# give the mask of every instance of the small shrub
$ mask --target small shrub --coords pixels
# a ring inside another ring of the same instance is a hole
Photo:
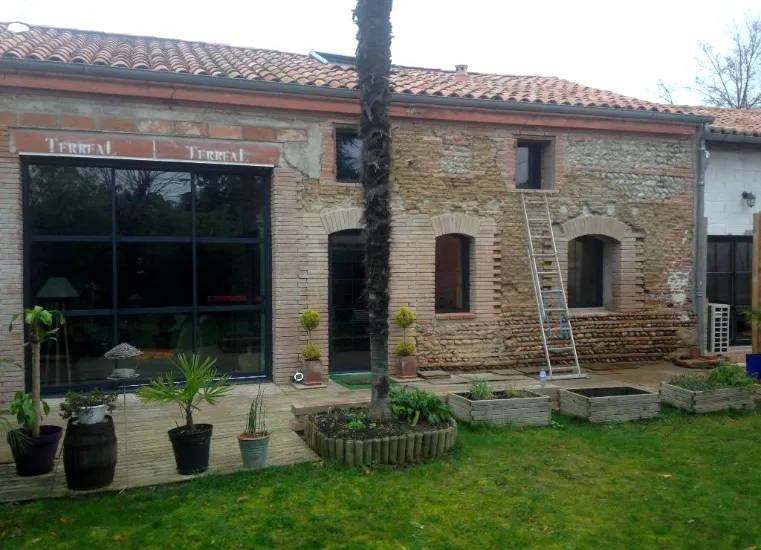
[[[490,400],[494,399],[494,392],[491,383],[487,380],[479,379],[475,379],[471,382],[470,393],[470,398],[473,400]]]
[[[404,329],[411,327],[415,323],[416,319],[414,314],[410,308],[404,306],[396,313],[395,318],[397,324]]]
[[[411,356],[415,353],[416,348],[415,343],[410,340],[403,340],[397,344],[396,348],[396,352],[398,356],[402,357],[406,357]]]
[[[106,405],[108,413],[114,412],[118,395],[104,392],[99,388],[97,388],[91,392],[79,394],[69,390],[66,395],[64,401],[60,404],[61,412],[60,414],[62,418],[67,419],[71,418],[72,416],[76,417],[81,410],[87,407],[92,407],[102,405]]]
[[[725,388],[752,387],[755,382],[754,378],[748,376],[744,368],[738,365],[734,365],[726,363],[717,367],[705,374],[694,374],[682,375],[674,378],[670,383],[675,386],[692,391],[710,391]]]
[[[357,431],[364,430],[367,426],[363,418],[359,414],[353,413],[348,413],[346,416],[347,423],[346,424],[346,429],[353,431]]]
[[[301,315],[299,319],[300,324],[302,328],[308,332],[315,330],[319,325],[320,321],[320,317],[317,311],[313,309],[306,309]]]
[[[321,359],[321,353],[319,349],[316,345],[309,343],[305,347],[302,353],[303,358],[308,361],[317,360]]]
[[[395,416],[406,419],[414,426],[422,418],[431,425],[448,421],[452,415],[451,406],[437,396],[413,387],[406,387],[402,390],[392,389],[389,396],[389,403],[392,411]]]

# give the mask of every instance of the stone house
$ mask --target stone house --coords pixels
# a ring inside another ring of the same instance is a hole
[[[113,367],[101,354],[120,341],[128,341],[145,352],[138,364],[143,377],[166,370],[176,349],[217,356],[219,368],[241,380],[267,378],[283,384],[297,371],[306,335],[298,326],[299,312],[314,307],[324,320],[312,339],[323,351],[325,373],[367,369],[368,345],[362,295],[361,195],[357,180],[358,91],[351,59],[312,52],[309,56],[228,46],[40,27],[16,35],[0,24],[0,320],[34,303],[66,310],[66,332],[43,352],[43,386],[48,393],[79,385],[102,384]],[[695,341],[693,277],[697,135],[710,117],[582,86],[559,78],[481,74],[394,66],[392,83],[394,224],[391,294],[392,312],[405,304],[417,313],[416,337],[420,368],[470,369],[539,365],[543,359],[526,245],[521,196],[548,197],[582,362],[658,360]],[[0,366],[0,403],[24,386],[24,369]],[[0,333],[0,354],[23,364],[20,332]],[[397,343],[402,333],[393,326],[389,346]]]
[[[707,145],[710,155],[706,169],[705,208],[705,223],[707,227],[707,251],[706,296],[709,302],[730,305],[730,344],[743,346],[751,343],[751,328],[739,312],[751,306],[751,289],[753,213],[758,211],[760,206],[756,204],[756,197],[761,197],[761,112],[752,110],[723,109],[719,108],[698,108],[696,112],[715,118],[706,137]]]

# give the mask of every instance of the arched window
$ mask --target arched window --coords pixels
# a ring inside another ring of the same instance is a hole
[[[573,308],[585,308],[604,307],[608,301],[610,282],[610,270],[605,268],[605,243],[595,236],[585,235],[572,240],[568,244],[568,307]]]
[[[456,234],[445,234],[436,238],[435,289],[435,307],[436,313],[462,312],[469,311],[470,306],[469,301],[470,243],[467,236]]]

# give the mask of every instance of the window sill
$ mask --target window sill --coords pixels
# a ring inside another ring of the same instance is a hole
[[[615,313],[603,307],[598,308],[569,308],[569,312],[572,318],[575,317],[582,317],[601,316],[610,315]]]
[[[515,187],[511,187],[510,190],[511,192],[524,193],[548,193],[552,194],[557,192],[557,189],[553,188],[545,189],[523,189]]]
[[[476,319],[476,314],[469,312],[459,312],[455,313],[439,313],[435,314],[436,320],[471,320]]]

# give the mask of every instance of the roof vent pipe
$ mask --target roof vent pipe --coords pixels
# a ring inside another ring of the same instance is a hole
[[[468,65],[462,64],[455,66],[455,73],[456,81],[460,82],[469,81],[468,71]]]

